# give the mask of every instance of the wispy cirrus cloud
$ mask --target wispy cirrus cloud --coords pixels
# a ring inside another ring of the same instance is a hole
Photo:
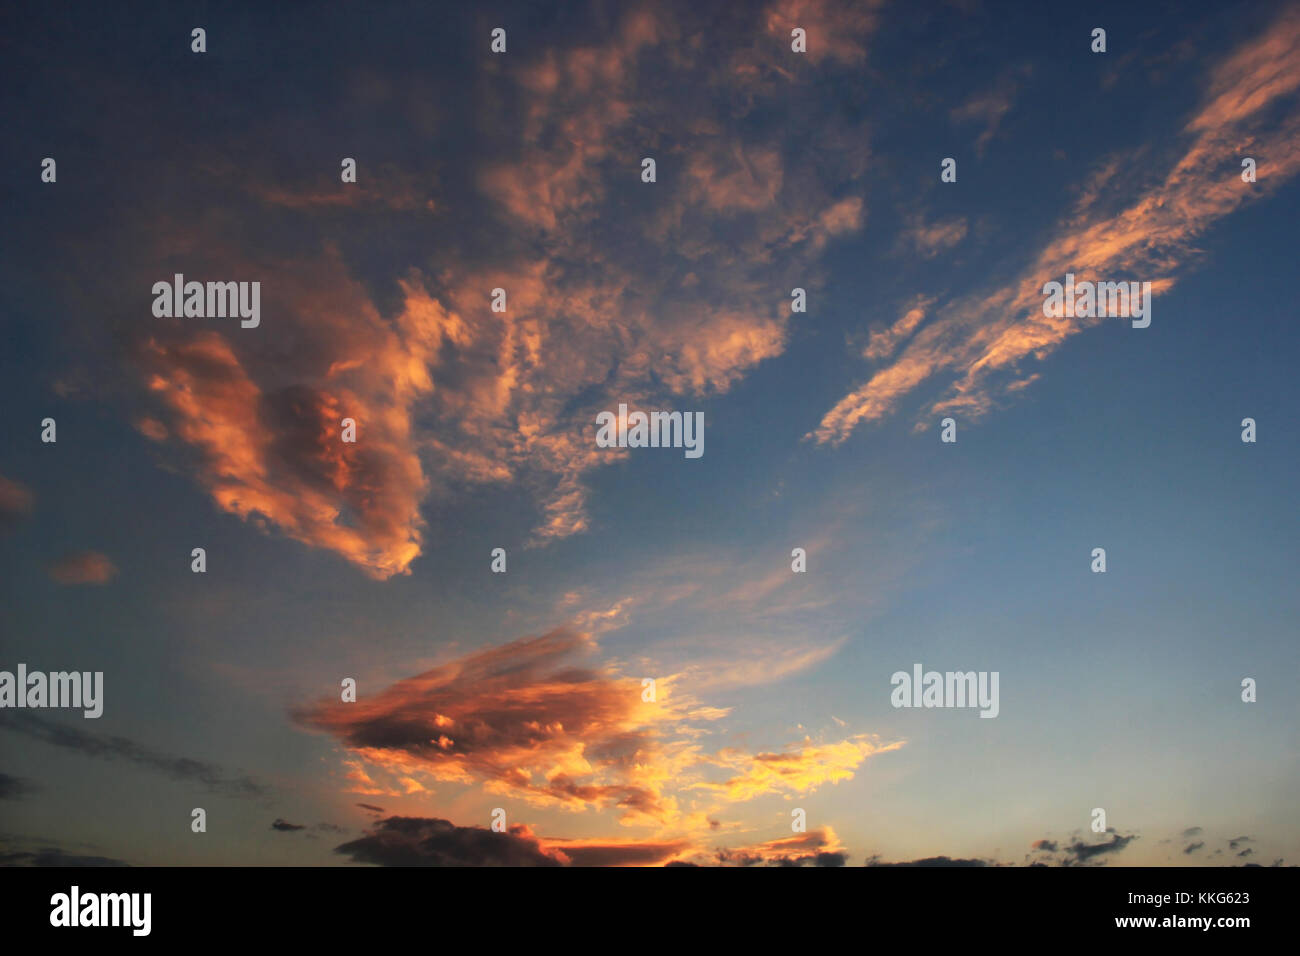
[[[927,222],[919,216],[911,216],[899,240],[899,249],[926,259],[931,259],[960,243],[967,235],[968,227],[965,219],[958,217]]]
[[[1202,104],[1183,127],[1187,142],[1161,179],[1133,196],[1123,196],[1121,174],[1141,165],[1111,159],[1084,185],[1073,213],[1057,226],[1038,256],[1010,283],[948,302],[927,316],[906,347],[888,364],[834,405],[808,437],[820,444],[840,445],[860,426],[894,413],[903,399],[935,375],[949,377],[947,392],[930,406],[930,414],[959,411],[974,418],[986,413],[1000,398],[1025,386],[1029,377],[1019,366],[1028,359],[1043,359],[1068,338],[1105,319],[1044,317],[1042,311],[1042,284],[1071,271],[1082,276],[1131,277],[1151,281],[1153,294],[1165,293],[1176,282],[1176,273],[1196,259],[1195,240],[1215,223],[1255,197],[1278,187],[1300,170],[1300,111],[1283,108],[1300,86],[1300,14],[1292,7],[1279,16],[1259,37],[1243,45],[1212,70]],[[1238,162],[1242,155],[1268,157],[1257,184],[1242,183]]]
[[[231,776],[214,764],[158,751],[123,736],[98,734],[34,714],[29,711],[12,712],[0,721],[0,728],[19,733],[44,743],[90,757],[123,761],[177,780],[193,781],[216,793],[246,797],[265,797],[271,792],[267,786],[251,777],[239,775]]]
[[[954,123],[961,125],[975,123],[983,127],[975,142],[976,154],[982,156],[991,140],[997,135],[1003,119],[1013,108],[1021,81],[1032,73],[1032,69],[1028,64],[1002,72],[992,87],[975,93],[950,111],[950,117]]]

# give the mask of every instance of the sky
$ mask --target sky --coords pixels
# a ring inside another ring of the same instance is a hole
[[[0,708],[0,863],[165,865],[1270,865],[1300,858],[1295,557],[1299,337],[1293,283],[1300,190],[1300,6],[1284,3],[1029,5],[772,0],[752,3],[217,4],[18,6],[0,31],[3,219],[10,241],[0,263],[0,670],[103,672],[103,716],[56,708]],[[704,453],[600,444],[596,416],[620,408],[704,415]],[[895,707],[893,674],[922,670],[999,675],[996,717],[972,707]],[[1045,283],[1150,282],[1150,320],[1044,314]],[[185,280],[260,283],[260,318],[158,315],[153,286]]]

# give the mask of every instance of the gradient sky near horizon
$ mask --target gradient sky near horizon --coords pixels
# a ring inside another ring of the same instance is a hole
[[[0,862],[174,864],[826,864],[931,860],[1068,865],[1292,864],[1300,857],[1295,556],[1300,343],[1294,289],[1300,162],[1300,5],[1283,3],[1030,5],[773,0],[753,3],[381,4],[19,7],[1,28],[5,254],[0,260],[0,669],[104,671],[103,718],[53,711],[0,711]],[[619,405],[705,412],[705,453],[597,448],[595,413]],[[1154,283],[1152,322],[1043,318],[1041,288],[1065,276]],[[261,323],[153,316],[151,285],[181,272],[189,279],[262,282]],[[924,668],[1000,672],[1000,713],[892,708],[890,675]],[[357,419],[357,445],[338,441],[343,416]],[[339,182],[342,157],[357,159],[358,183]],[[338,701],[342,677],[357,679],[357,703]],[[791,28],[807,29],[808,54],[790,51]],[[57,419],[58,443],[40,442],[42,418]],[[808,290],[808,312],[791,314],[792,288]],[[206,808],[207,833],[190,832],[191,808]],[[938,440],[944,416],[957,420],[957,443]],[[189,51],[194,26],[207,29],[207,53]],[[490,573],[495,547],[508,550],[508,573]],[[207,573],[190,573],[193,547],[206,548]],[[808,550],[808,573],[791,573],[794,547]],[[1258,702],[1241,702],[1242,678],[1258,680]],[[488,51],[496,26],[507,29],[507,53]],[[1107,573],[1090,573],[1094,547],[1107,549]],[[1107,52],[1090,52],[1092,28],[1107,29]],[[39,181],[45,156],[57,159],[57,183]],[[490,310],[492,288],[507,289],[507,313]],[[939,181],[944,157],[957,159],[957,182]],[[1244,417],[1258,421],[1258,442],[1240,441]],[[807,833],[791,833],[791,809],[806,811]],[[484,832],[499,806],[511,832]],[[1099,806],[1111,832],[1088,830]]]

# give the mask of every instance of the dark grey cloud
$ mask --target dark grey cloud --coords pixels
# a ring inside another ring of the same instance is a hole
[[[1241,836],[1230,840],[1229,841],[1229,849],[1236,850],[1242,845],[1253,841],[1249,836]]]
[[[1185,855],[1194,853],[1202,849],[1205,845],[1203,841],[1198,841],[1190,844],[1182,851]]]
[[[291,833],[305,831],[305,837],[312,840],[317,839],[320,834],[338,834],[346,832],[345,828],[326,822],[318,823],[312,826],[293,823],[278,817],[272,823],[270,828],[278,832]]]
[[[462,827],[443,819],[391,817],[377,823],[365,836],[336,847],[335,852],[352,857],[353,861],[389,866],[576,866],[655,865],[678,855],[688,847],[684,842],[585,843],[572,845],[561,842],[544,849],[539,839],[525,825],[516,825],[501,833],[478,827]]]
[[[249,776],[229,776],[218,766],[189,758],[176,756],[153,750],[125,737],[98,734],[39,716],[28,711],[9,711],[0,722],[0,727],[22,734],[51,745],[92,757],[124,761],[162,774],[172,779],[197,782],[213,792],[234,796],[263,797],[269,794],[269,788]]]
[[[35,850],[0,851],[0,866],[13,867],[125,867],[131,865],[123,861],[112,858],[92,855],[70,854],[57,847],[45,847]]]
[[[906,861],[887,862],[880,860],[879,856],[872,856],[866,860],[864,865],[870,867],[983,867],[989,865],[988,861],[981,859],[971,859],[953,858],[946,856],[939,856]]]
[[[355,862],[389,866],[561,866],[559,860],[543,852],[538,841],[523,827],[512,827],[509,832],[496,832],[480,827],[460,827],[444,819],[426,818],[390,817],[377,823],[365,836],[336,847],[335,852],[352,858]]]
[[[844,867],[847,863],[847,855],[841,852],[829,852],[823,851],[799,855],[768,856],[734,850],[722,849],[717,852],[716,859],[720,865],[745,867],[756,866],[781,867]]]
[[[0,772],[0,799],[16,800],[24,798],[32,794],[37,788],[31,781]]]
[[[1189,838],[1200,835],[1203,831],[1200,826],[1193,826],[1182,831],[1182,837]]]
[[[355,805],[371,813],[377,814],[381,814],[385,812],[384,808],[366,803],[358,803]]]
[[[1043,839],[1033,842],[1031,854],[1025,860],[1032,860],[1031,865],[1056,866],[1072,866],[1104,863],[1106,858],[1119,853],[1138,837],[1134,834],[1120,836],[1114,828],[1109,828],[1105,834],[1110,838],[1097,842],[1084,842],[1077,834],[1072,835],[1070,842]]]
[[[1066,850],[1068,861],[1066,865],[1081,863],[1100,857],[1119,853],[1135,839],[1137,835],[1122,836],[1112,829],[1107,831],[1113,837],[1109,841],[1100,843],[1086,844],[1081,841],[1077,841],[1069,846]]]

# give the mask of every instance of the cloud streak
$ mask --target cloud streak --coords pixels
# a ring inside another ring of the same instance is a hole
[[[1283,107],[1300,85],[1300,13],[1291,7],[1255,40],[1245,43],[1212,71],[1203,103],[1184,126],[1186,145],[1160,180],[1125,202],[1116,196],[1131,169],[1143,167],[1136,158],[1112,158],[1086,183],[1074,210],[1047,239],[1041,253],[1007,285],[954,300],[936,310],[896,357],[836,403],[808,436],[819,444],[840,445],[860,426],[894,414],[903,399],[933,377],[944,374],[950,381],[946,392],[928,408],[930,414],[959,413],[974,419],[988,412],[998,400],[1028,383],[1020,365],[1028,359],[1043,360],[1068,338],[1106,320],[1068,317],[1052,318],[1042,316],[1042,285],[1069,272],[1084,277],[1132,277],[1151,281],[1154,295],[1170,290],[1177,272],[1196,259],[1195,239],[1253,198],[1278,187],[1300,170],[1300,111]],[[1268,157],[1257,184],[1242,183],[1235,163],[1243,154]],[[909,330],[920,322],[900,319]]]
[[[0,727],[29,737],[43,743],[87,756],[129,763],[179,781],[192,781],[215,793],[244,797],[265,797],[271,791],[264,785],[248,776],[228,776],[221,768],[209,763],[155,751],[125,737],[95,734],[27,712],[9,712],[0,722]]]

